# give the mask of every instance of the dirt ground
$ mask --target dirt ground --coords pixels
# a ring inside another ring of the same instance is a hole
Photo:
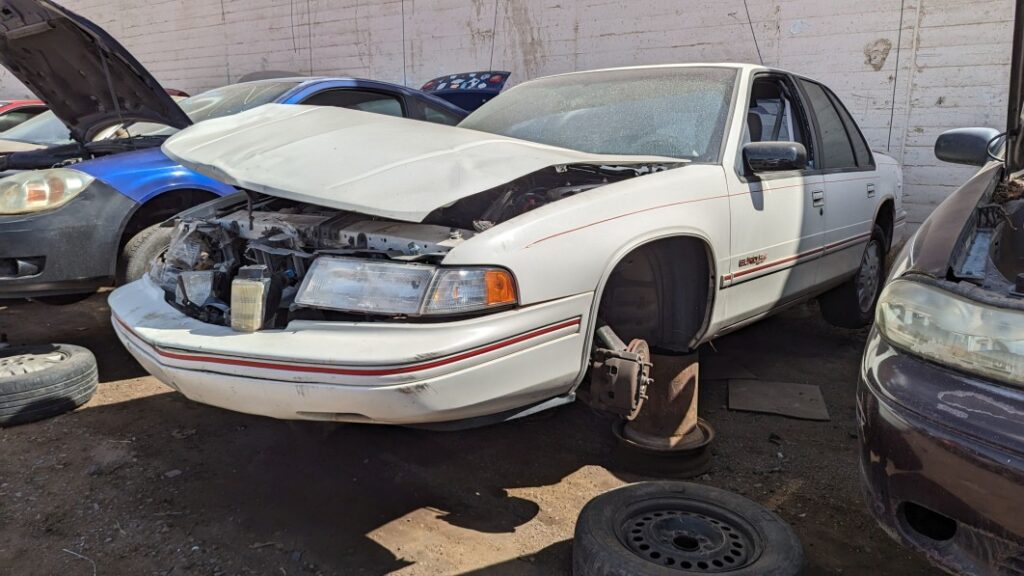
[[[526,420],[455,434],[386,427],[284,422],[238,414],[193,403],[148,377],[121,347],[111,329],[104,293],[79,304],[60,308],[25,302],[0,302],[0,329],[15,343],[64,342],[89,346],[99,359],[101,385],[95,398],[81,410],[48,421],[0,430],[0,575],[75,575],[396,574],[553,575],[568,573],[574,520],[587,499],[638,477],[611,472],[609,420],[577,404]],[[715,425],[718,434],[712,471],[698,481],[739,492],[777,511],[794,526],[805,547],[808,574],[899,575],[934,573],[923,561],[889,540],[867,515],[859,489],[853,388],[866,332],[830,329],[808,305],[718,340],[715,353],[761,377],[820,385],[833,421],[813,422],[727,411],[724,382],[703,380],[701,415]]]

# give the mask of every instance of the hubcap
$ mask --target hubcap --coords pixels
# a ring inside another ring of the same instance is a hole
[[[879,287],[881,264],[881,247],[878,241],[873,239],[869,243],[863,256],[856,282],[857,295],[861,311],[866,313],[870,311]]]
[[[42,371],[50,367],[63,361],[67,358],[67,354],[59,350],[53,350],[42,353],[30,353],[20,354],[4,357],[0,357],[0,377],[13,377]]]
[[[726,509],[718,507],[712,503],[681,499],[672,499],[646,503],[627,516],[620,526],[620,538],[634,554],[650,562],[675,570],[703,573],[728,573],[749,565],[760,555],[761,547],[757,533],[745,520]]]

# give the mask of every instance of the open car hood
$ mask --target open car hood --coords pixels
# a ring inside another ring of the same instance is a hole
[[[438,208],[549,167],[572,164],[613,165],[681,163],[686,161],[664,157],[616,156],[585,153],[456,127],[339,108],[292,105],[269,104],[232,116],[204,121],[171,137],[163,145],[164,153],[190,168],[218,180],[245,189],[302,202],[416,223]]]
[[[1024,1],[1017,0],[1016,5],[1009,91],[1009,106],[1007,128],[1006,173],[1011,174],[1024,169],[1024,134],[1021,134],[1022,120],[1024,113]]]
[[[100,130],[120,120],[150,121],[179,128],[191,125],[189,118],[142,65],[119,43],[102,29],[88,20],[48,0],[0,0],[0,62],[47,105],[68,126],[75,140],[87,142]]]

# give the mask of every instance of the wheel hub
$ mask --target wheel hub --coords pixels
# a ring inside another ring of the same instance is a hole
[[[750,564],[760,554],[760,545],[754,529],[739,517],[724,509],[717,509],[712,503],[685,501],[653,503],[632,514],[621,523],[620,536],[632,552],[648,561],[676,570],[703,573],[729,573]]]
[[[876,240],[871,240],[865,251],[856,283],[858,301],[862,311],[868,312],[874,302],[874,298],[879,286],[879,280],[881,263],[880,246]]]
[[[68,355],[58,350],[42,353],[25,353],[4,357],[0,357],[0,377],[11,377],[43,371],[53,365],[65,360]]]

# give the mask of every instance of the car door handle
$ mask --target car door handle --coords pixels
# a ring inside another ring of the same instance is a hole
[[[815,190],[811,192],[812,204],[815,207],[819,207],[823,206],[825,202],[824,197],[824,190]]]
[[[875,195],[875,184],[871,183],[867,183],[867,197],[874,197]]]

